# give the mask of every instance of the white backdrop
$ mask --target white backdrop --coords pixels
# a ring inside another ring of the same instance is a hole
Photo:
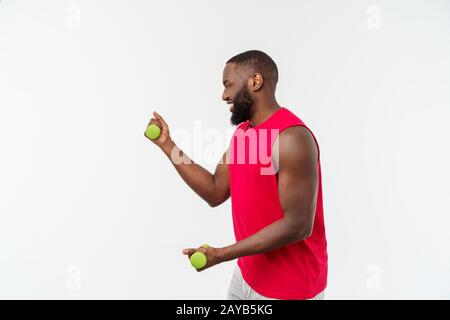
[[[199,274],[193,270],[180,249],[207,243],[216,247],[233,243],[230,201],[217,208],[211,208],[185,185],[166,157],[142,135],[154,109],[167,119],[178,145],[196,161],[213,171],[232,131],[227,105],[221,101],[223,65],[230,56],[251,49],[260,49],[272,56],[279,66],[278,100],[305,121],[315,133],[321,146],[325,214],[329,248],[329,283],[326,299],[450,298],[450,223],[448,121],[450,114],[450,1],[441,1],[206,1],[85,1],[38,1],[0,0],[0,298],[55,298],[224,299],[235,262],[224,263]]]

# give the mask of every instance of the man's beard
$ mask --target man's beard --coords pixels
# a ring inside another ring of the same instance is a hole
[[[245,85],[239,92],[233,100],[233,108],[232,115],[230,119],[232,125],[237,125],[242,122],[249,120],[250,116],[251,106],[253,103],[253,101],[248,90]]]

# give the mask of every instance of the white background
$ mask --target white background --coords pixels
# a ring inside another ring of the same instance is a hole
[[[186,186],[163,153],[142,135],[154,109],[166,118],[172,130],[191,137],[175,140],[185,152],[211,171],[225,149],[232,126],[227,105],[221,101],[223,65],[229,57],[249,49],[261,49],[273,57],[279,68],[278,101],[296,113],[315,132],[321,147],[325,213],[329,250],[329,283],[326,299],[450,298],[450,173],[449,130],[450,102],[450,1],[443,1],[142,1],[38,1],[0,0],[0,298],[54,298],[225,299],[235,261],[225,263],[197,274],[180,250],[205,243],[220,247],[233,243],[230,201],[217,208],[211,208]],[[206,130],[220,132],[210,156],[200,154],[211,146],[211,137],[203,137]],[[202,136],[193,136],[200,125]]]

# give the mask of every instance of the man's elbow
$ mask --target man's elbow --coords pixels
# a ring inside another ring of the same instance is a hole
[[[294,237],[297,243],[299,241],[305,240],[311,236],[313,231],[312,224],[306,224],[304,223],[299,225],[295,226]]]
[[[217,200],[218,199],[212,200],[207,201],[208,205],[213,208],[218,206],[220,205],[228,199],[226,197],[225,199],[221,199]]]
[[[219,206],[220,204],[221,203],[209,201],[207,202],[209,206],[213,208]]]
[[[227,193],[222,193],[216,194],[208,198],[206,201],[210,207],[216,207],[220,205],[226,201],[230,196],[229,192]]]
[[[312,227],[309,227],[300,234],[299,237],[300,238],[299,241],[305,240],[311,236],[312,234]]]

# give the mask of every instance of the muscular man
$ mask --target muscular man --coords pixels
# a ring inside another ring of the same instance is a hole
[[[231,197],[233,222],[236,242],[226,247],[191,248],[182,250],[187,257],[199,250],[207,255],[207,265],[197,271],[202,271],[222,262],[238,259],[228,292],[228,299],[322,299],[327,282],[328,262],[322,196],[320,157],[319,147],[313,133],[292,111],[279,105],[275,97],[276,86],[278,81],[278,69],[274,61],[264,52],[253,50],[236,55],[226,63],[223,73],[224,90],[222,99],[230,105],[231,123],[237,126],[228,149],[223,155],[213,174],[194,162],[177,147],[170,137],[169,127],[163,117],[156,112],[148,124],[156,124],[162,128],[160,137],[153,141],[168,157],[183,180],[204,200],[212,207],[218,206]]]

